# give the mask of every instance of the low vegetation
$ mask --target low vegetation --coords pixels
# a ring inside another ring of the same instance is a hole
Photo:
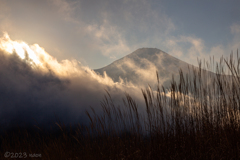
[[[27,154],[26,158],[34,159],[30,156],[46,159],[104,159],[196,159],[240,159],[240,104],[240,58],[237,57],[237,64],[233,59],[232,53],[228,60],[222,58],[219,63],[215,63],[213,59],[203,67],[201,62],[199,62],[199,69],[188,68],[193,73],[184,75],[182,71],[179,71],[180,81],[176,82],[173,77],[171,86],[168,89],[158,85],[156,89],[147,88],[142,90],[143,97],[145,101],[145,109],[140,108],[130,95],[126,93],[122,106],[115,106],[110,93],[107,92],[105,97],[101,103],[103,114],[97,114],[93,108],[86,111],[90,121],[89,127],[80,125],[72,127],[67,127],[59,122],[56,125],[59,131],[44,131],[40,128],[36,130],[20,129],[13,131],[9,131],[2,135],[0,143],[1,147],[0,153],[3,160],[6,151],[16,154]],[[211,74],[206,70],[212,70],[215,74]],[[157,73],[157,80],[159,85],[159,80]],[[28,155],[33,153],[37,155]]]

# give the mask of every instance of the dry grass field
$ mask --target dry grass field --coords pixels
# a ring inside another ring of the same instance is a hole
[[[105,98],[101,103],[103,114],[96,114],[93,108],[86,111],[90,121],[89,126],[78,125],[70,128],[59,122],[54,125],[58,126],[58,131],[43,130],[37,128],[33,130],[26,129],[19,129],[8,131],[1,135],[0,146],[1,159],[15,159],[19,159],[20,154],[28,159],[62,160],[79,159],[122,159],[185,159],[240,159],[240,117],[239,113],[240,109],[240,57],[235,64],[233,60],[233,54],[228,60],[222,59],[217,63],[211,61],[205,65],[207,70],[214,68],[215,76],[209,76],[200,62],[199,69],[192,72],[195,74],[183,75],[181,71],[179,73],[181,78],[179,83],[172,81],[172,85],[168,88],[159,86],[153,89],[150,87],[141,90],[145,103],[144,112],[140,111],[138,105],[130,95],[126,93],[124,98],[122,106],[115,106],[111,98],[111,94],[107,92]],[[4,155],[9,156],[8,158],[4,158]],[[6,155],[6,151],[11,152]],[[159,81],[158,74],[156,79]],[[29,155],[34,153],[37,155]],[[29,156],[37,156],[34,158]]]

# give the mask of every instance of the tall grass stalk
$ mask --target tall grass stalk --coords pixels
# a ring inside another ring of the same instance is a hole
[[[210,59],[210,63],[199,61],[199,69],[189,67],[189,73],[187,74],[179,69],[179,82],[176,82],[173,76],[171,85],[167,88],[159,85],[160,81],[158,73],[156,75],[158,84],[156,89],[152,89],[151,86],[141,90],[145,103],[144,113],[143,111],[129,94],[125,93],[122,106],[116,106],[113,101],[110,93],[106,90],[106,94],[101,104],[103,114],[99,114],[92,108],[86,112],[90,122],[89,126],[79,126],[69,131],[58,123],[59,130],[62,134],[55,136],[51,134],[40,134],[38,133],[29,135],[27,132],[23,135],[29,138],[21,139],[17,138],[19,134],[6,135],[2,137],[1,144],[1,150],[6,149],[16,152],[20,151],[18,147],[22,146],[21,150],[25,151],[40,151],[43,155],[44,159],[142,159],[154,159],[158,158],[165,159],[239,159],[240,147],[240,117],[239,113],[240,107],[240,59],[237,52],[237,63],[235,64],[232,53],[229,59],[221,58],[219,63],[215,65],[214,58]]]

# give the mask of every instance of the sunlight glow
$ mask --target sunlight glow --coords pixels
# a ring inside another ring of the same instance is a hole
[[[12,54],[15,52],[21,59],[25,59],[29,61],[29,62],[33,62],[37,65],[41,63],[40,62],[35,52],[34,52],[29,45],[24,42],[12,41],[7,33],[5,32],[3,36],[0,40],[0,49],[4,50],[9,53]]]
[[[26,43],[22,41],[14,41],[10,39],[9,35],[5,32],[3,36],[4,37],[0,37],[0,50],[3,50],[5,54],[16,54],[20,57],[19,58],[23,60],[34,69],[38,69],[38,71],[41,71],[46,73],[50,72],[53,73],[58,76],[64,78],[83,77],[87,77],[98,82],[99,83],[110,86],[115,86],[122,87],[123,85],[123,80],[119,82],[114,82],[105,72],[103,76],[102,76],[96,73],[88,67],[86,66],[82,66],[81,63],[76,60],[63,60],[59,63],[56,58],[53,57],[49,54],[41,47],[37,44],[29,45]],[[130,87],[135,87],[133,84],[129,83],[125,84]]]

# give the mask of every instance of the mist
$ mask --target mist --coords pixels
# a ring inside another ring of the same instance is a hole
[[[27,126],[38,125],[36,126],[47,128],[52,125],[58,120],[66,125],[83,124],[88,124],[88,119],[85,113],[85,111],[90,109],[90,105],[97,113],[101,114],[101,106],[100,104],[107,92],[109,92],[115,104],[120,106],[125,93],[129,93],[140,105],[143,104],[141,89],[131,83],[115,82],[105,74],[102,76],[96,73],[88,67],[81,65],[81,63],[75,60],[66,60],[59,62],[42,48],[38,44],[29,45],[22,41],[12,41],[6,32],[0,40],[0,121],[1,129],[12,128],[19,126]]]

